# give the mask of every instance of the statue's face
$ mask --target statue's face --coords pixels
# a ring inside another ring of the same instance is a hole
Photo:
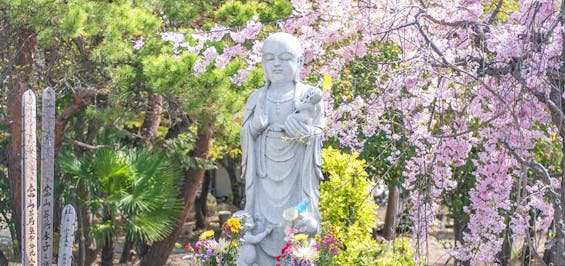
[[[263,47],[263,55],[262,62],[266,77],[271,83],[275,84],[279,83],[281,84],[294,81],[299,70],[301,60],[300,53],[297,49],[298,45],[292,39],[278,38],[266,40]]]

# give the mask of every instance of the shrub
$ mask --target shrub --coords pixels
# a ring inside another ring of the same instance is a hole
[[[412,250],[408,239],[401,238],[397,238],[392,245],[389,245],[384,254],[378,258],[374,265],[391,266],[410,266],[417,265],[414,259],[414,255]]]
[[[383,247],[372,238],[372,230],[376,223],[376,204],[373,203],[369,193],[370,185],[367,179],[367,174],[364,169],[366,165],[364,160],[359,159],[357,153],[348,154],[330,147],[322,151],[323,169],[327,181],[320,183],[320,200],[319,204],[322,220],[334,228],[337,235],[343,245],[343,249],[333,262],[337,265],[355,265],[371,261],[376,261],[377,257],[383,253]]]

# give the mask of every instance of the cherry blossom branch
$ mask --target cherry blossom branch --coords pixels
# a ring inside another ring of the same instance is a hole
[[[452,138],[467,134],[486,126],[487,126],[494,120],[498,118],[502,115],[505,114],[501,112],[501,113],[496,114],[492,117],[485,121],[474,127],[472,127],[467,130],[460,132],[447,135],[438,135],[432,134],[433,137],[438,138]]]
[[[374,190],[376,189],[378,184],[375,183],[372,187],[367,196],[358,204],[356,205],[361,206],[367,200],[369,196],[373,194]],[[385,172],[380,176],[381,180],[384,180],[385,176],[387,176],[390,171],[400,162],[398,161],[397,160],[394,164],[387,168]],[[397,156],[399,157],[403,157],[401,156],[405,155],[409,148],[407,147],[402,150],[402,152]],[[399,186],[400,189],[403,186]]]
[[[531,241],[531,237],[529,236],[529,232],[528,235],[525,237],[528,245],[531,251],[531,254],[533,254],[533,257],[537,260],[540,265],[547,266],[547,265],[539,255],[532,243]]]
[[[386,30],[373,33],[373,35],[385,35],[391,32],[392,32],[408,27],[416,25],[416,22],[414,21],[410,22],[407,23],[403,24],[402,24],[398,26],[386,29]]]
[[[541,102],[545,103],[549,108],[553,117],[555,125],[558,126],[559,131],[561,136],[565,136],[565,128],[561,126],[565,124],[565,115],[561,109],[561,108],[556,105],[554,101],[553,101],[544,93],[536,91],[528,87],[526,81],[517,73],[515,73],[514,77],[522,86],[528,90]]]
[[[505,102],[503,98],[497,93],[487,84],[476,76],[450,63],[446,60],[444,55],[441,51],[437,46],[429,37],[423,30],[417,18],[416,19],[415,24],[419,32],[426,42],[439,57],[444,66],[457,72],[465,74],[481,84],[486,89],[496,97],[501,103]]]
[[[445,26],[454,27],[459,27],[471,25],[477,25],[477,23],[473,21],[465,20],[455,21],[451,22],[443,20],[439,20],[435,18],[428,14],[424,13],[421,16],[421,17],[426,18],[435,23],[438,24]]]
[[[515,149],[511,148],[507,141],[506,136],[500,140],[500,141],[519,163],[525,165],[532,170],[543,177],[545,182],[548,184],[548,190],[550,195],[552,199],[552,203],[555,211],[554,219],[556,219],[556,229],[557,233],[561,236],[565,236],[565,225],[562,214],[563,214],[563,210],[561,204],[560,194],[555,191],[552,185],[551,178],[546,168],[538,162],[533,160],[528,162],[528,161],[517,153]]]
[[[489,18],[487,22],[489,25],[493,23],[501,9],[502,5],[504,1],[505,0],[499,0],[495,8],[495,9]]]
[[[418,18],[416,18],[415,23],[416,26],[419,32],[426,42],[432,49],[434,52],[440,56],[440,60],[446,65],[450,65],[450,63],[446,60],[444,55],[437,46],[427,35],[422,28],[421,24],[419,22]]]

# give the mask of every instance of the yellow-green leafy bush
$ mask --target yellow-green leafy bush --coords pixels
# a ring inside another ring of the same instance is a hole
[[[397,238],[386,247],[386,250],[383,255],[379,257],[374,265],[387,266],[411,266],[420,265],[415,262],[414,258],[414,254],[411,248],[410,240],[405,238]]]
[[[379,244],[372,236],[372,230],[376,223],[376,205],[372,200],[370,193],[370,184],[367,180],[366,162],[359,158],[359,154],[355,153],[350,154],[328,147],[322,151],[322,169],[327,180],[320,184],[320,201],[319,206],[324,225],[332,228],[343,245],[343,249],[339,253],[331,262],[332,265],[376,265],[393,266],[416,265],[408,239],[398,239],[388,244]]]
[[[372,229],[376,223],[376,206],[372,201],[369,192],[370,188],[365,169],[365,161],[358,158],[358,153],[348,154],[330,147],[323,150],[322,156],[323,163],[322,167],[327,181],[320,183],[320,201],[319,205],[322,218],[324,222],[329,224],[336,229],[337,236],[343,243],[343,249],[333,262],[337,265],[353,265],[360,262],[361,257],[370,258],[374,261],[383,252],[383,248],[372,238]]]

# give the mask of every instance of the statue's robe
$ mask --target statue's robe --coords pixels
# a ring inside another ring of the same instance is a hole
[[[321,170],[321,131],[325,124],[322,101],[315,105],[311,125],[298,119],[298,114],[295,113],[295,107],[309,89],[319,89],[297,82],[294,95],[289,101],[282,100],[278,102],[267,97],[267,87],[260,88],[251,94],[246,104],[241,134],[242,156],[242,175],[246,181],[246,203],[245,210],[252,215],[264,219],[265,224],[275,225],[275,229],[258,246],[258,265],[270,265],[274,257],[280,254],[281,250],[285,243],[282,222],[282,214],[284,210],[295,206],[304,199],[309,199],[308,210],[320,222],[320,217],[318,209],[319,193],[319,183],[323,178]],[[300,139],[294,139],[285,131],[289,123],[294,123],[310,133]],[[253,119],[258,111],[257,105],[259,101],[263,101],[267,114],[267,120]],[[265,259],[265,254],[271,257]]]

